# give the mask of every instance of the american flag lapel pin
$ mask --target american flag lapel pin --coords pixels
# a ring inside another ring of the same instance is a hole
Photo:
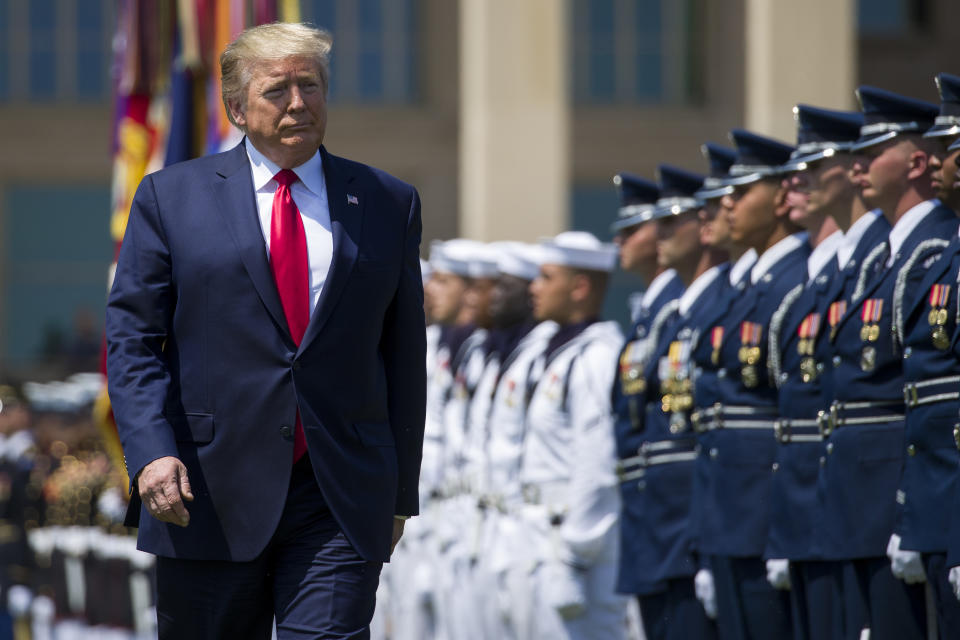
[[[357,205],[359,204],[358,199],[355,195],[349,194],[347,196],[347,202],[348,204]]]

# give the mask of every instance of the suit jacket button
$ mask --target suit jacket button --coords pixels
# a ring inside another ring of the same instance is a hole
[[[280,434],[283,439],[288,441],[293,440],[293,430],[288,425],[284,425],[280,427]]]

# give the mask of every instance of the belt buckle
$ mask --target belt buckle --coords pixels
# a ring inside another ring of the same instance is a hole
[[[828,436],[837,428],[840,423],[839,412],[841,404],[835,400],[830,407],[827,425],[828,426],[825,435]]]
[[[723,410],[724,405],[720,402],[716,402],[713,406],[714,413],[715,429],[721,429],[724,427]]]
[[[822,438],[828,436],[830,433],[829,419],[830,420],[828,412],[824,410],[819,410],[817,416],[817,424],[819,432]]]
[[[690,417],[690,421],[694,431],[698,433],[702,433],[701,425],[702,413],[698,410],[691,413]]]
[[[791,442],[790,419],[779,419],[774,421],[774,435],[778,441],[785,444]]]
[[[912,408],[917,406],[919,400],[917,388],[914,383],[905,383],[903,392],[905,405]]]
[[[538,485],[528,484],[523,486],[522,493],[524,500],[529,504],[539,504],[540,500],[540,493]]]

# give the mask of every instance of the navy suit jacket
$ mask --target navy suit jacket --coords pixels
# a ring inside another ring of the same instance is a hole
[[[166,557],[244,561],[255,558],[268,544],[283,511],[292,467],[293,429],[299,408],[314,473],[332,514],[361,556],[382,561],[389,558],[393,515],[416,515],[425,403],[425,336],[418,254],[421,232],[420,203],[416,189],[376,169],[337,157],[320,148],[327,189],[333,239],[333,255],[327,280],[299,348],[291,337],[270,268],[256,207],[248,157],[243,143],[227,152],[178,164],[145,177],[136,192],[107,307],[106,326],[109,391],[131,479],[151,460],[174,455],[186,465],[195,499],[186,505],[192,518],[186,528],[160,522],[142,510],[134,481],[128,523],[139,526],[139,548]]]

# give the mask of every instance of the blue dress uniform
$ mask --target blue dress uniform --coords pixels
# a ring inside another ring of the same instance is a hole
[[[699,566],[694,555],[689,519],[695,440],[688,421],[692,400],[689,360],[689,343],[696,317],[714,305],[727,289],[726,269],[716,267],[705,273],[681,299],[667,303],[657,313],[646,339],[650,357],[639,378],[631,354],[632,342],[624,348],[615,380],[617,454],[622,510],[620,560],[618,590],[637,595],[647,639],[654,640],[715,637],[715,628],[694,595],[693,577]],[[693,196],[703,183],[703,176],[661,165],[660,170],[661,194],[655,219],[698,209],[702,203]]]
[[[947,581],[946,554],[948,539],[950,511],[943,507],[952,501],[960,458],[954,442],[953,429],[960,411],[960,362],[953,348],[953,336],[956,330],[957,288],[960,269],[960,238],[954,237],[914,291],[913,303],[906,308],[903,336],[904,395],[906,406],[906,456],[898,497],[902,503],[902,514],[896,531],[902,538],[901,548],[922,551],[928,580],[936,597],[940,638],[960,637],[960,606]]]
[[[660,188],[656,183],[623,171],[613,177],[613,182],[617,187],[621,203],[616,221],[611,225],[611,232],[618,234],[630,228],[649,223],[653,220],[657,202],[660,197]],[[662,272],[649,283],[645,292],[639,297],[637,307],[630,312],[634,324],[627,338],[644,339],[658,311],[666,302],[676,299],[683,291],[683,284],[672,268]],[[636,352],[640,366],[638,371],[642,371],[641,354]]]
[[[901,548],[922,552],[926,575],[936,599],[940,638],[960,638],[960,606],[947,580],[946,554],[948,543],[950,512],[942,508],[952,500],[960,458],[954,443],[953,430],[960,407],[960,362],[952,348],[951,339],[956,330],[957,276],[960,271],[960,239],[954,237],[915,291],[906,291],[903,329],[906,418],[906,457],[898,496],[902,497],[903,509],[897,532],[901,538]],[[936,78],[941,98],[940,115],[923,137],[954,138],[960,135],[960,78],[943,73]]]
[[[923,203],[902,215],[887,242],[881,244],[863,264],[853,299],[830,333],[831,355],[823,388],[833,398],[822,424],[826,439],[818,481],[824,516],[821,541],[824,558],[843,561],[844,621],[846,637],[857,638],[864,627],[869,627],[874,637],[919,638],[924,636],[925,618],[923,586],[907,584],[893,577],[885,553],[899,510],[895,497],[903,460],[904,421],[902,347],[894,332],[894,289],[906,286],[908,291],[919,283],[910,281],[913,265],[923,265],[943,249],[942,239],[954,235],[958,224],[952,212],[935,201]],[[902,133],[929,129],[938,110],[932,105],[868,87],[858,89],[866,123],[854,152],[888,140]],[[899,243],[890,253],[894,237]]]
[[[843,242],[842,233],[838,232],[815,247],[808,263],[808,281],[788,294],[771,320],[769,335],[769,368],[778,389],[777,457],[773,467],[773,485],[771,491],[771,518],[765,558],[790,560],[790,593],[794,638],[830,638],[838,626],[833,610],[837,590],[828,564],[823,562],[816,544],[815,528],[820,516],[816,489],[821,449],[817,417],[822,401],[820,364],[815,357],[815,343],[825,332],[829,297],[837,281],[846,281],[858,272],[854,267],[841,270],[836,251]],[[798,146],[785,170],[802,172],[820,160],[848,151],[858,136],[864,118],[858,112],[842,112],[799,105],[794,109],[798,130]],[[884,223],[867,227],[878,231],[855,251],[852,262],[857,265],[873,246],[884,239],[890,226],[880,216]],[[869,225],[878,216],[869,216],[862,225]]]
[[[703,553],[709,554],[716,585],[720,637],[738,638],[790,638],[790,628],[788,595],[773,589],[766,580],[763,558],[769,519],[770,471],[775,455],[773,428],[777,410],[775,389],[770,382],[766,365],[767,329],[771,317],[788,291],[806,279],[806,260],[810,252],[805,233],[785,237],[758,258],[744,294],[731,298],[729,310],[722,309],[707,325],[693,353],[697,368],[693,424],[699,435],[700,452],[696,462],[695,491],[696,508],[700,509],[698,544]],[[793,151],[788,145],[737,129],[732,134],[738,150],[737,163],[731,166],[729,184],[746,184],[776,174]]]

